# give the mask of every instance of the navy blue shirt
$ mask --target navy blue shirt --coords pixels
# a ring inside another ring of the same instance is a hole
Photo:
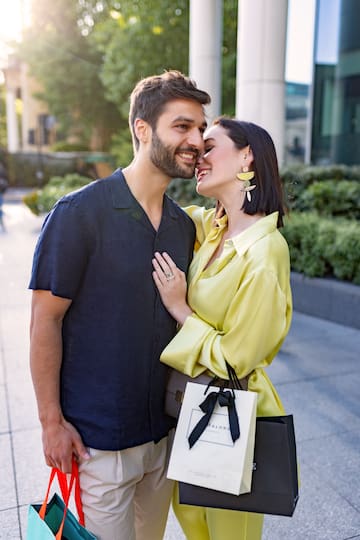
[[[77,428],[86,446],[104,450],[120,450],[152,441],[158,442],[174,424],[164,412],[164,394],[168,368],[159,361],[160,354],[176,332],[176,323],[163,306],[152,278],[152,259],[155,251],[167,251],[180,269],[186,272],[192,256],[195,233],[193,222],[174,202],[165,195],[161,222],[158,231],[155,230],[143,209],[132,194],[120,169],[109,177],[93,182],[87,186],[62,198],[46,218],[35,250],[30,289],[50,290],[54,295],[73,300],[63,322],[63,355],[61,371],[61,403],[64,416]]]

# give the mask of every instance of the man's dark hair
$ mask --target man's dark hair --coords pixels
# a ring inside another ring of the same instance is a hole
[[[180,72],[175,70],[171,70],[159,75],[150,76],[139,81],[136,85],[130,98],[129,125],[135,150],[139,148],[139,141],[134,132],[134,125],[136,118],[140,118],[146,121],[150,125],[152,129],[156,128],[157,121],[169,101],[177,99],[187,99],[195,101],[202,105],[210,104],[211,98],[206,92],[199,89],[194,81]]]

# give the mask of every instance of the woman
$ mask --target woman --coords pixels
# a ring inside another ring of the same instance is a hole
[[[196,252],[189,271],[187,292],[185,277],[166,253],[155,253],[153,277],[164,305],[180,325],[179,332],[162,353],[161,361],[193,378],[206,371],[227,379],[226,361],[232,365],[240,379],[248,376],[248,389],[258,393],[257,416],[283,415],[284,411],[281,401],[264,370],[271,362],[279,350],[289,329],[292,311],[288,246],[279,231],[284,213],[282,190],[274,145],[268,133],[258,125],[220,117],[204,134],[205,152],[197,164],[197,193],[217,199],[216,209],[207,210],[194,206],[186,209],[196,225],[197,235]],[[175,495],[174,510],[188,540],[259,540],[262,533],[263,515],[181,505]]]

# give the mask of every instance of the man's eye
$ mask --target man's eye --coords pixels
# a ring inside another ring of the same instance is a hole
[[[188,129],[188,125],[186,124],[178,124],[176,127],[183,130],[187,130]]]

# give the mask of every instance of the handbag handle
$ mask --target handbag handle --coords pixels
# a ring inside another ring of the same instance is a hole
[[[219,377],[215,375],[211,381],[209,382],[208,386],[214,385],[226,388],[241,390],[246,391],[248,390],[248,382],[251,372],[243,378],[239,379],[234,368],[225,360],[228,376],[228,380]],[[226,384],[229,383],[229,386]]]
[[[234,390],[242,390],[242,386],[233,367],[226,361],[226,365],[228,373],[230,385],[226,391],[224,384],[220,387],[218,392],[211,392],[199,406],[204,415],[195,426],[188,437],[189,447],[192,448],[206,428],[214,411],[217,402],[222,407],[227,407],[228,411],[230,431],[233,442],[235,442],[240,436],[240,427],[237,413],[235,405],[235,394]],[[207,386],[204,394],[207,394],[209,387],[213,384],[214,378]]]
[[[44,520],[46,512],[50,490],[55,476],[57,476],[65,506],[64,511],[63,518],[58,531],[55,536],[56,540],[61,540],[70,498],[73,487],[75,485],[74,497],[80,525],[84,526],[84,516],[81,499],[80,490],[80,485],[78,465],[74,457],[72,458],[72,470],[69,485],[67,482],[67,475],[58,469],[56,468],[52,468],[44,501],[39,511],[39,516]]]
[[[249,375],[240,381],[237,375],[234,368],[226,361],[226,366],[229,378],[229,380],[232,384],[232,388],[234,389],[241,390],[247,390],[247,384],[249,376]],[[241,381],[246,381],[246,388],[244,388],[244,385],[240,383],[242,382]]]

